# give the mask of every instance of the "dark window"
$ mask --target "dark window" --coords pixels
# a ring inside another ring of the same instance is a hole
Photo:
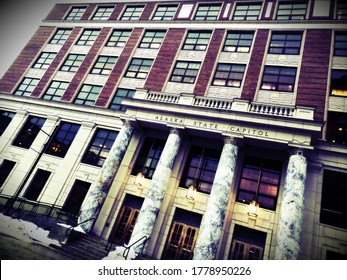
[[[337,144],[347,145],[347,115],[346,113],[334,112],[328,112],[327,125],[327,131],[326,138],[328,142],[331,142]]]
[[[41,54],[39,58],[38,58],[33,66],[33,68],[42,69],[47,69],[50,65],[54,59],[56,55],[56,53],[44,52],[42,53]]]
[[[4,159],[0,167],[0,187],[2,187],[4,183],[7,179],[16,163],[17,162],[15,162],[8,160]]]
[[[81,36],[77,42],[76,44],[79,45],[84,45],[89,46],[93,45],[94,42],[98,36],[100,32],[100,30],[98,29],[88,29],[84,30]]]
[[[329,260],[347,260],[347,255],[345,254],[343,254],[335,252],[328,250],[327,249],[326,259]]]
[[[204,20],[202,21],[209,20],[217,20],[220,11],[221,5],[219,4],[220,5],[216,5],[206,4],[208,5],[203,4],[201,5],[199,5],[199,6],[194,19],[197,20]]]
[[[145,176],[145,178],[151,179],[156,168],[165,145],[165,141],[163,140],[151,138],[147,138],[143,145],[139,156],[133,169],[132,174],[135,175],[139,172],[142,171]]]
[[[144,6],[127,6],[126,9],[121,18],[121,20],[139,20],[141,15],[144,8]]]
[[[69,123],[62,122],[53,137],[50,141],[45,153],[63,158],[66,154],[76,135],[80,127],[80,125]]]
[[[72,8],[70,12],[66,18],[64,19],[67,20],[80,20],[87,8],[85,7],[75,7],[73,8]]]
[[[68,82],[54,81],[53,80],[43,96],[43,99],[50,100],[60,100],[62,96],[65,92],[69,84]]]
[[[278,161],[259,158],[251,156],[247,156],[243,167],[239,186],[236,200],[244,203],[249,204],[252,200],[256,198],[259,204],[259,207],[274,210],[276,209],[277,200],[280,183],[280,180],[282,168],[282,163]]]
[[[15,113],[0,110],[0,136],[1,136],[8,126],[12,120],[12,119],[15,115]]]
[[[29,200],[37,200],[47,181],[51,173],[51,172],[46,171],[41,169],[38,169],[35,174],[26,191],[24,195],[25,198]]]
[[[347,4],[345,0],[338,0],[337,3],[337,19],[347,19]]]
[[[173,82],[187,83],[194,84],[199,71],[201,63],[199,62],[195,62],[177,61],[173,72],[170,81]]]
[[[277,19],[280,20],[301,20],[305,19],[307,6],[307,3],[298,3],[282,2],[284,3],[280,3],[278,8],[277,15]]]
[[[261,87],[261,89],[273,91],[277,91],[292,92],[294,91],[295,80],[296,76],[296,68],[288,67],[265,66],[262,82]]]
[[[187,187],[192,183],[196,182],[196,186],[198,187],[198,191],[206,193],[210,193],[214,179],[218,164],[221,153],[221,151],[217,150],[199,147],[192,146],[183,174],[180,184],[181,187]]]
[[[261,8],[261,4],[236,4],[236,6],[233,17],[233,20],[258,20]]]
[[[50,44],[57,44],[61,45],[65,43],[66,39],[68,38],[72,31],[72,29],[58,29],[53,37],[50,42]]]
[[[347,229],[347,206],[346,202],[347,198],[347,173],[339,172],[328,170],[324,170],[323,177],[322,199],[321,206],[320,221],[321,223],[341,228]]]
[[[89,189],[91,184],[87,182],[83,181],[76,179],[78,180],[75,180],[74,184],[71,190],[67,199],[64,204],[63,209],[70,212],[74,213],[78,213],[83,202]]]
[[[97,11],[96,12],[92,18],[92,20],[108,20],[112,13],[114,9],[114,7],[112,6],[108,7],[98,7]]]
[[[60,69],[60,71],[75,72],[76,72],[82,63],[85,57],[85,55],[73,54],[69,54],[69,55]]]
[[[251,48],[254,34],[252,33],[229,32],[228,32],[223,49],[223,51],[228,52],[236,52],[249,53]]]
[[[99,95],[102,89],[102,86],[90,85],[84,84],[78,94],[74,102],[76,104],[80,104],[88,106],[93,106]]]
[[[47,119],[31,116],[30,116],[15,139],[12,144],[12,145],[24,148],[30,148],[35,139],[46,120]]]
[[[106,46],[115,47],[124,47],[131,33],[131,31],[129,30],[114,30],[106,45]]]
[[[126,98],[133,98],[135,91],[136,90],[124,89],[118,88],[120,89],[117,89],[116,93],[109,107],[110,109],[117,110],[125,111],[127,109],[122,105],[122,101]]]
[[[269,52],[271,54],[279,54],[296,55],[300,54],[300,52],[302,36],[301,34],[289,33],[273,33],[271,37]]]
[[[30,96],[33,91],[37,85],[39,81],[39,79],[33,78],[29,78],[25,77],[19,86],[14,93],[14,95],[26,96]]]
[[[101,167],[104,163],[115,140],[118,134],[118,132],[108,130],[104,129],[98,129],[95,134],[92,141],[89,146],[85,155],[82,161],[84,163],[85,163]]]
[[[332,70],[331,77],[331,95],[347,97],[347,70]]]
[[[213,82],[212,84],[218,86],[237,87],[237,88],[241,87],[241,85],[243,78],[244,72],[246,67],[245,65],[218,63],[217,67]]]
[[[334,47],[334,55],[337,56],[342,56],[346,57],[347,55],[347,33],[337,33],[335,34]]]
[[[139,48],[145,48],[158,49],[160,46],[165,36],[166,32],[167,31],[146,31],[139,46]]]
[[[168,6],[164,5],[162,6],[158,6],[154,15],[152,19],[153,20],[172,20],[175,14],[177,9],[177,5],[173,6]]]
[[[137,58],[133,58],[131,62],[125,75],[126,77],[133,78],[145,79],[147,76],[151,68],[153,61],[153,59],[147,59]]]
[[[111,72],[118,58],[119,57],[107,56],[99,56],[93,67],[91,71],[92,74],[109,75]]]
[[[211,32],[205,32],[193,31],[189,31],[186,38],[182,49],[185,50],[205,51],[206,50],[210,40],[211,34]]]

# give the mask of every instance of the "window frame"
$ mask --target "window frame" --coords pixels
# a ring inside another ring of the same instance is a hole
[[[303,38],[302,33],[296,32],[273,32],[271,35],[268,52],[268,54],[281,55],[281,54],[288,55],[300,55],[301,51],[302,41]],[[291,39],[292,36],[300,36],[300,40],[296,39]],[[284,35],[285,39],[279,39],[281,38],[276,39],[273,37],[279,37]],[[299,42],[299,45],[293,46],[292,44],[295,42]],[[272,50],[276,50],[278,49],[282,50],[278,52]],[[291,50],[296,50],[292,53]]]
[[[253,43],[254,36],[254,32],[231,31],[230,31],[228,31],[225,40],[223,47],[223,52],[233,52],[246,53],[250,53]],[[229,35],[238,35],[238,37],[237,39],[229,38],[228,39]],[[248,35],[252,35],[252,38],[250,39],[245,39],[241,37],[243,36],[250,36]],[[243,45],[239,42],[243,42],[244,41],[248,42],[249,46],[245,45],[246,46],[241,46]],[[237,43],[236,44],[228,43],[230,41],[237,41]],[[233,48],[235,49],[229,50],[227,49],[229,48]],[[247,48],[247,51],[243,50],[243,48]],[[250,40],[250,45],[249,43]]]
[[[103,20],[108,20],[112,14],[114,10],[115,6],[98,6],[95,13],[94,14],[91,19],[96,21]],[[105,10],[103,11],[100,12],[100,10]],[[100,13],[100,15],[99,16],[99,11]],[[112,10],[109,10],[110,9]]]
[[[195,13],[194,20],[201,21],[218,20],[221,10],[222,6],[221,3],[202,3],[200,4],[199,4]],[[215,7],[217,7],[219,8],[216,16],[210,15],[209,14],[210,12],[214,12],[215,10],[210,11],[212,10],[210,9]],[[206,12],[205,11],[201,11],[200,8],[203,8],[206,7],[208,8]],[[199,13],[202,13],[205,12],[205,15],[199,15]],[[198,18],[199,16],[199,20]]]
[[[53,36],[49,42],[49,44],[63,45],[66,41],[67,39],[71,34],[73,29],[71,28],[58,28]],[[61,34],[59,33],[62,32]]]
[[[95,103],[102,90],[103,87],[99,85],[87,84],[83,84],[78,93],[74,101],[74,104],[77,104],[89,106],[93,106]],[[89,86],[89,90],[88,88]]]
[[[93,44],[96,40],[100,33],[101,29],[95,29],[88,28],[84,29],[77,42],[76,41],[76,45],[83,46],[92,46]]]
[[[209,30],[203,31],[197,31],[193,30],[195,31],[188,31],[184,43],[183,42],[182,50],[189,51],[206,51],[210,42],[212,34],[212,31],[207,31]],[[208,35],[210,35],[208,39],[203,36]]]
[[[118,56],[99,55],[92,68],[90,72],[91,74],[104,75],[110,75],[115,65],[118,60]],[[101,61],[101,60],[105,60],[106,61]]]
[[[347,97],[347,70],[335,69],[331,69],[331,73],[330,90],[330,96]]]
[[[179,5],[158,5],[156,8],[156,9],[152,18],[152,20],[158,21],[165,20],[170,20],[174,19],[175,16],[177,12],[178,6]],[[163,15],[161,16],[156,15],[157,13],[160,8],[166,8],[165,12],[164,10],[163,12]],[[167,16],[166,14],[168,13],[172,13],[172,11],[167,11],[171,8],[175,8],[174,9],[172,17],[171,15]],[[161,19],[156,19],[156,18],[160,18]]]
[[[106,44],[107,47],[121,47],[123,48],[126,44],[132,32],[132,30],[126,29],[114,29]],[[118,32],[121,34],[116,36],[115,33]],[[128,35],[124,35],[125,32],[129,33]]]
[[[10,124],[12,120],[16,114],[17,113],[9,111],[1,110],[0,111],[0,136],[2,135]]]
[[[14,95],[25,96],[30,96],[36,87],[40,80],[38,78],[24,77],[24,78],[14,93]]]
[[[246,65],[241,64],[229,63],[218,63],[216,68],[212,82],[213,87],[214,86],[218,86],[229,87],[241,88],[244,76],[246,69]],[[224,81],[224,85],[218,84],[217,85],[217,75],[228,75],[224,78],[225,77],[220,77],[218,80],[223,81]],[[223,70],[219,70],[220,66],[221,68],[222,66],[226,66],[224,67],[230,66],[230,69],[227,71]],[[234,70],[233,72],[233,67],[243,67],[243,72]],[[239,85],[229,85],[230,81],[232,84],[235,82],[239,83],[237,84]],[[234,76],[241,75],[241,78],[233,77],[232,78],[233,74]]]
[[[152,67],[154,60],[155,59],[141,58],[133,57],[129,65],[125,74],[125,77],[129,78],[142,79],[146,79]],[[150,65],[144,65],[145,62],[150,62]]]
[[[334,36],[334,56],[343,57],[347,57],[347,32],[336,32]],[[345,39],[343,40],[337,40],[337,37],[340,36]],[[342,54],[338,54],[341,50]],[[341,44],[341,47],[336,45]]]
[[[65,60],[63,64],[60,68],[59,71],[69,72],[73,73],[77,72],[77,71],[83,62],[86,56],[85,54],[78,54],[70,53]]]
[[[73,8],[72,6],[69,12],[65,18],[65,20],[80,20],[86,11],[87,10],[87,6],[74,6]],[[76,12],[74,12],[74,10],[79,10]],[[80,11],[84,10],[83,11],[83,12]]]
[[[179,60],[177,60],[174,67],[170,78],[170,82],[184,83],[193,84],[195,83],[198,77],[200,70],[201,66],[201,62]],[[186,67],[179,67],[179,64],[186,64]],[[198,69],[190,67],[195,64],[198,68]],[[188,78],[189,80],[186,79]]]
[[[302,1],[294,2],[288,1],[290,2],[280,2],[277,9],[276,16],[276,20],[303,20],[306,18],[308,5],[307,4],[309,3]],[[306,5],[305,10],[305,12],[306,13],[297,15],[293,14],[293,11],[300,10],[302,10],[302,8],[297,8],[293,7],[296,5]],[[281,9],[281,6],[285,6],[287,5],[291,5],[291,8],[283,9],[281,10],[283,11],[287,11],[289,12],[281,15],[278,14]],[[296,18],[299,17],[300,15],[300,18]]]
[[[264,68],[263,74],[260,87],[261,90],[271,91],[288,92],[294,92],[294,91],[296,84],[297,67],[277,66],[271,66],[265,65]],[[280,72],[286,71],[290,71],[294,71],[293,73],[294,75],[283,74]],[[283,82],[286,77],[291,79],[292,77],[293,81],[292,83],[287,82]],[[278,70],[278,73],[266,73],[268,70],[269,72],[277,70],[276,71]],[[284,86],[287,86],[289,90],[285,90]],[[292,87],[290,91],[290,86]],[[266,88],[266,87],[270,87],[271,88]],[[266,80],[263,79],[266,78]],[[276,77],[276,82],[275,80]],[[280,81],[283,80],[282,82]]]
[[[259,18],[261,14],[262,7],[262,3],[261,2],[249,3],[237,3],[236,1],[236,5],[233,13],[232,20],[239,21],[240,21],[259,20]],[[259,11],[255,19],[255,15],[249,15],[249,11],[250,12],[258,10],[258,8],[256,9],[249,9],[257,7],[260,6],[259,9]],[[236,13],[242,11],[246,11],[246,12],[243,16],[242,14],[238,15]],[[247,7],[247,9],[245,10],[238,10],[239,7]]]
[[[40,56],[37,59],[33,65],[32,68],[39,69],[47,69],[51,64],[55,58],[57,54],[58,53],[50,52],[41,52]]]
[[[131,89],[119,88],[118,87],[113,98],[109,106],[109,109],[116,110],[124,111],[126,110],[125,106],[121,105],[121,102],[126,98],[133,98],[133,95],[134,97],[136,91]],[[123,95],[118,95],[122,92],[126,93]],[[117,104],[116,100],[120,100],[119,101]]]
[[[146,5],[126,5],[124,11],[121,16],[120,19],[121,20],[139,20],[144,10],[145,6]],[[132,11],[128,11],[128,9],[135,9]],[[141,9],[141,11],[137,11],[137,9]],[[128,13],[131,15],[126,15]],[[136,15],[137,14],[139,15]]]
[[[69,82],[54,80],[52,80],[52,81],[42,97],[43,99],[48,100],[53,100],[60,101],[62,96],[63,96],[70,83]],[[61,86],[64,85],[64,87]]]
[[[138,47],[138,48],[151,49],[159,49],[166,35],[166,30],[146,30]],[[151,34],[153,33],[152,37],[148,35],[152,35]]]

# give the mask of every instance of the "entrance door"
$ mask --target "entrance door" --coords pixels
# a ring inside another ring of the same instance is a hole
[[[128,244],[129,241],[135,225],[138,215],[140,211],[137,209],[126,206],[123,206],[121,210],[120,217],[117,224],[116,225],[113,237],[113,241],[115,244],[123,246],[124,244]]]
[[[234,240],[232,244],[232,254],[231,259],[236,260],[258,260],[262,259],[263,253],[263,248],[255,245],[235,240]]]

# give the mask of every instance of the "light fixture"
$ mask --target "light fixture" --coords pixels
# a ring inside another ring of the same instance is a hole
[[[254,219],[257,218],[258,214],[258,210],[259,204],[257,200],[257,199],[256,195],[252,201],[251,201],[249,205],[249,209],[248,213],[249,217]]]
[[[204,153],[204,148],[201,155],[201,156],[199,160],[198,167],[195,173],[195,175],[194,180],[189,183],[187,192],[186,197],[187,198],[189,202],[194,203],[195,199],[199,184],[199,181],[197,180],[201,165]]]
[[[141,170],[137,173],[134,183],[139,189],[142,189],[143,187],[143,181],[145,177],[143,170]]]

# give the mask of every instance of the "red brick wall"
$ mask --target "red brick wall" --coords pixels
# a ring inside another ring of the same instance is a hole
[[[110,17],[109,20],[118,20],[123,10],[124,6],[124,4],[117,3],[115,8]]]
[[[307,30],[306,37],[299,79],[297,92],[296,105],[316,107],[315,120],[319,121],[323,121],[327,87],[329,63],[330,57],[330,49],[332,34],[332,30]]]
[[[81,20],[87,20],[91,19],[91,18],[94,13],[96,9],[97,4],[96,6],[96,4],[92,4],[88,5],[88,6],[85,12],[81,18]]]
[[[152,2],[153,3],[147,3],[142,14],[141,15],[140,20],[149,20],[156,5],[156,4]]]
[[[69,10],[71,5],[69,4],[56,4],[52,9],[48,15],[47,15],[45,19],[48,20],[62,20],[66,15]]]

